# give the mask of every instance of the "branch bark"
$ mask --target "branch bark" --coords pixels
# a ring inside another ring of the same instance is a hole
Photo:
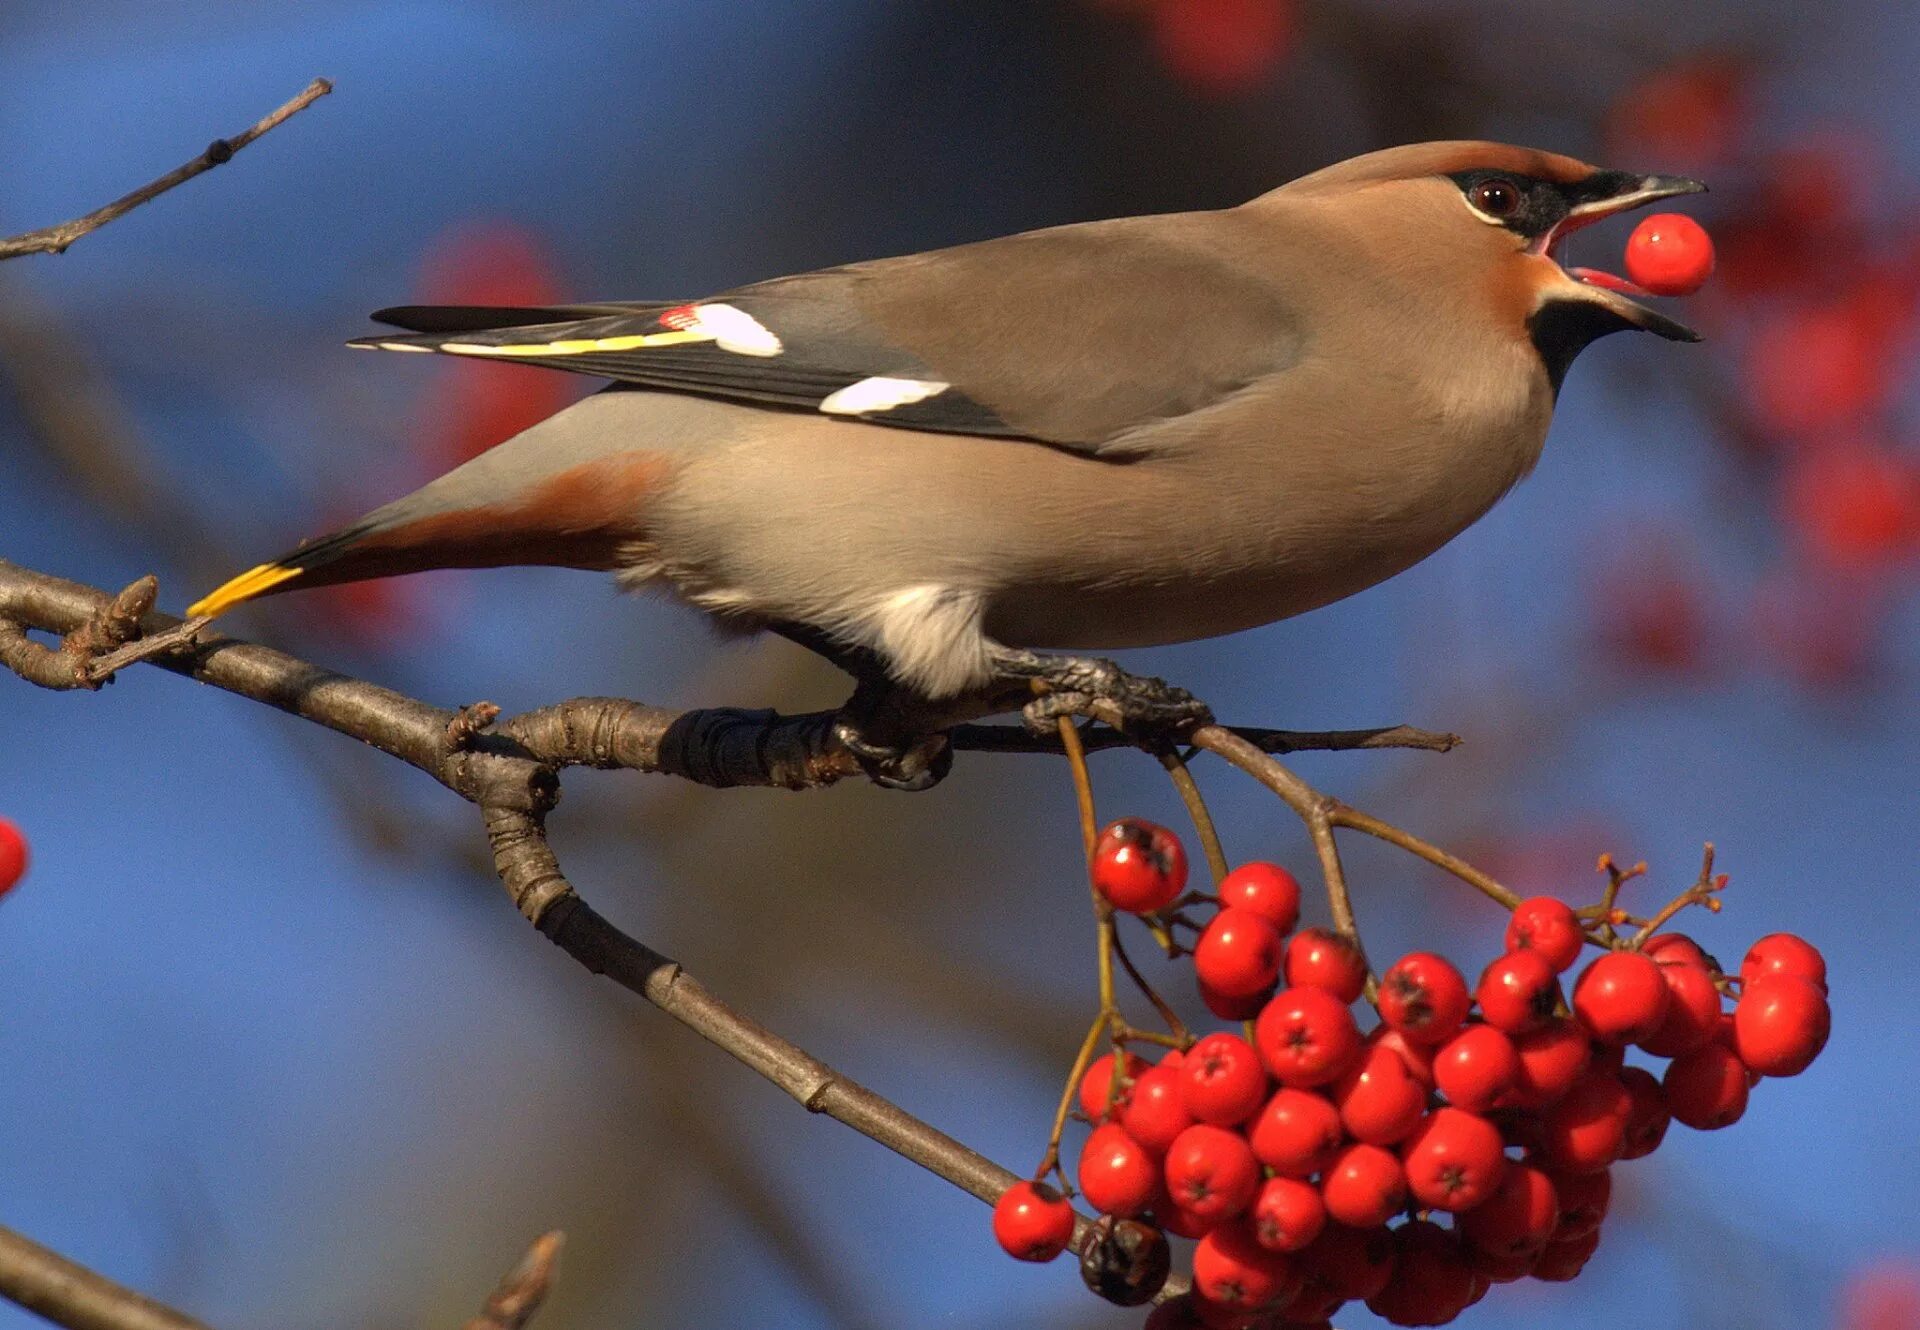
[[[203,1323],[121,1285],[11,1230],[0,1226],[0,1295],[69,1330],[209,1330]]]
[[[229,161],[236,153],[333,90],[331,81],[317,77],[300,93],[236,136],[215,140],[201,154],[155,180],[83,216],[0,240],[0,262],[33,254],[62,253],[76,241],[201,174]]]

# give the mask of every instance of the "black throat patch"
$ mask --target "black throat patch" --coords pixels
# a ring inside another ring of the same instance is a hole
[[[1634,326],[1610,308],[1588,300],[1568,298],[1547,301],[1529,318],[1527,326],[1530,338],[1545,367],[1556,399],[1568,369],[1578,354],[1594,341],[1609,334],[1630,329]]]

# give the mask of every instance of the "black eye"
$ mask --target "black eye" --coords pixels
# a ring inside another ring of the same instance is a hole
[[[1471,187],[1468,197],[1473,206],[1486,215],[1497,218],[1510,217],[1519,210],[1523,197],[1518,186],[1508,179],[1495,177],[1478,182]]]

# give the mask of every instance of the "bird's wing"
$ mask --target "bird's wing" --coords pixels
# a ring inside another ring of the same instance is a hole
[[[763,282],[697,301],[565,306],[539,309],[400,307],[373,316],[411,332],[356,340],[353,346],[443,353],[568,369],[639,385],[950,433],[1019,437],[1106,456],[1141,451],[1132,435],[1146,425],[1197,410],[1285,367],[1299,354],[1298,322],[1283,290],[1248,261],[1246,237],[1233,213],[1199,213],[1077,225]]]

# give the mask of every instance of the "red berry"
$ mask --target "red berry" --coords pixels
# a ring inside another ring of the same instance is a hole
[[[1082,1149],[1077,1175],[1079,1188],[1091,1205],[1102,1212],[1122,1217],[1134,1217],[1144,1212],[1153,1200],[1159,1183],[1159,1172],[1146,1149],[1117,1124],[1109,1123],[1095,1127]]]
[[[1642,1048],[1658,1057],[1676,1057],[1700,1047],[1714,1038],[1721,1013],[1721,999],[1712,977],[1704,967],[1684,962],[1659,963],[1660,972],[1668,988],[1666,1012],[1658,1029],[1639,1042]]]
[[[1382,1227],[1355,1228],[1338,1223],[1328,1223],[1310,1246],[1301,1253],[1300,1262],[1312,1278],[1343,1299],[1360,1300],[1373,1296],[1391,1280],[1396,1254],[1392,1232]]]
[[[1270,1087],[1265,1069],[1255,1049],[1238,1035],[1223,1032],[1204,1036],[1187,1051],[1181,1069],[1186,1108],[1196,1120],[1232,1126],[1245,1121],[1264,1105]]]
[[[1430,1326],[1446,1324],[1456,1318],[1472,1302],[1477,1284],[1455,1236],[1428,1220],[1414,1220],[1396,1231],[1397,1260],[1393,1280],[1379,1293],[1366,1301],[1369,1309],[1395,1326]]]
[[[0,816],[0,894],[7,892],[25,875],[29,862],[29,848],[24,834],[16,824]]]
[[[1597,1041],[1614,1044],[1636,1043],[1657,1031],[1667,1009],[1668,989],[1658,964],[1642,954],[1622,951],[1602,955],[1583,971],[1574,987],[1572,1006],[1576,1017]]]
[[[1107,826],[1096,841],[1091,871],[1095,888],[1117,909],[1137,913],[1151,913],[1168,907],[1186,886],[1188,871],[1185,853],[1176,834],[1163,827],[1140,818],[1123,818]]]
[[[1307,1087],[1325,1084],[1336,1078],[1359,1055],[1361,1039],[1350,1009],[1328,990],[1310,987],[1284,989],[1271,1000],[1256,1019],[1255,1042],[1271,1074],[1285,1086]]]
[[[1203,1219],[1226,1219],[1242,1213],[1252,1202],[1261,1180],[1260,1167],[1245,1138],[1230,1130],[1201,1122],[1183,1131],[1166,1152],[1165,1183],[1174,1203]]]
[[[1684,934],[1672,933],[1662,933],[1650,938],[1640,949],[1642,954],[1654,959],[1661,964],[1682,963],[1692,964],[1711,971],[1714,967],[1708,954],[1692,939]]]
[[[1504,1032],[1489,1025],[1470,1025],[1437,1051],[1433,1063],[1434,1080],[1438,1089],[1456,1107],[1480,1113],[1490,1107],[1513,1087],[1519,1072],[1519,1058],[1512,1040]]]
[[[1745,985],[1733,1014],[1734,1049],[1743,1065],[1764,1076],[1785,1077],[1802,1073],[1824,1048],[1831,1030],[1831,1013],[1822,989],[1795,975],[1778,971],[1760,976]]]
[[[1224,1021],[1240,1022],[1254,1019],[1264,1007],[1271,994],[1270,990],[1244,995],[1227,995],[1209,986],[1203,979],[1197,982],[1197,988],[1204,1004],[1212,1015]]]
[[[1407,1196],[1407,1179],[1401,1160],[1389,1150],[1359,1142],[1343,1149],[1326,1170],[1320,1186],[1328,1218],[1353,1228],[1370,1228],[1381,1224],[1404,1207]]]
[[[1554,1232],[1554,1241],[1561,1241],[1580,1236],[1598,1229],[1608,1213],[1611,1194],[1611,1175],[1607,1169],[1585,1174],[1552,1174],[1559,1203],[1559,1220]]]
[[[1435,1088],[1434,1061],[1438,1046],[1412,1042],[1401,1032],[1385,1025],[1377,1025],[1366,1037],[1366,1046],[1388,1048],[1398,1054],[1416,1080],[1429,1089]]]
[[[1261,1245],[1275,1251],[1298,1252],[1314,1241],[1325,1227],[1326,1217],[1324,1203],[1318,1190],[1309,1183],[1291,1177],[1275,1177],[1267,1180],[1256,1195],[1251,1214],[1255,1237]]]
[[[1424,1207],[1458,1213],[1469,1211],[1487,1198],[1500,1183],[1508,1163],[1500,1130],[1483,1117],[1453,1107],[1442,1107],[1427,1116],[1401,1149],[1410,1194]]]
[[[1092,1121],[1099,1122],[1107,1118],[1109,1107],[1124,1107],[1134,1081],[1148,1069],[1144,1059],[1128,1052],[1122,1065],[1121,1078],[1117,1091],[1114,1084],[1115,1056],[1109,1052],[1091,1062],[1079,1087],[1079,1102],[1082,1110]]]
[[[1148,11],[1155,50],[1164,69],[1198,94],[1213,98],[1228,98],[1243,95],[1262,84],[1286,58],[1295,43],[1298,24],[1294,7],[1266,0],[1184,0],[1180,4],[1157,5]]]
[[[1592,1054],[1592,1044],[1583,1028],[1571,1020],[1557,1018],[1541,1028],[1515,1037],[1513,1041],[1519,1064],[1513,1094],[1515,1102],[1521,1107],[1542,1108],[1558,1100],[1568,1092],[1588,1067]]]
[[[1334,1084],[1332,1095],[1347,1134],[1359,1141],[1382,1146],[1396,1145],[1417,1127],[1426,1108],[1426,1090],[1408,1070],[1404,1061],[1394,1050],[1376,1045],[1365,1050],[1359,1061]]]
[[[1298,922],[1301,892],[1297,879],[1283,867],[1269,862],[1253,861],[1233,869],[1219,883],[1217,891],[1222,906],[1250,909],[1268,920],[1281,935],[1291,933]]]
[[[1466,1242],[1490,1253],[1510,1257],[1537,1252],[1551,1240],[1560,1222],[1560,1202],[1550,1175],[1527,1163],[1514,1163],[1508,1167],[1498,1187],[1478,1206],[1458,1219],[1457,1227]]]
[[[1537,953],[1558,973],[1568,969],[1580,955],[1586,940],[1580,921],[1573,908],[1554,897],[1532,897],[1515,908],[1506,930],[1505,945],[1509,952],[1525,950]]]
[[[1153,1207],[1154,1216],[1167,1233],[1189,1239],[1198,1239],[1224,1221],[1215,1217],[1202,1217],[1181,1207],[1165,1197],[1163,1192],[1162,1199],[1157,1199]]]
[[[1446,959],[1432,953],[1416,952],[1403,957],[1381,977],[1378,1004],[1382,1019],[1413,1042],[1430,1045],[1442,1044],[1461,1028],[1472,1001],[1463,977]]]
[[[1491,1283],[1504,1284],[1514,1282],[1531,1274],[1540,1254],[1539,1248],[1514,1255],[1493,1254],[1468,1241],[1463,1245],[1463,1252],[1470,1269]]]
[[[1663,1141],[1672,1117],[1661,1084],[1651,1073],[1641,1067],[1626,1067],[1618,1073],[1620,1081],[1627,1088],[1631,1103],[1626,1129],[1626,1142],[1622,1158],[1628,1160],[1640,1158],[1653,1153]]]
[[[1791,933],[1776,933],[1763,938],[1753,944],[1742,963],[1739,976],[1744,984],[1771,974],[1790,974],[1806,980],[1824,992],[1827,988],[1827,970],[1823,955],[1811,944]],[[4,880],[4,872],[0,872],[0,880]]]
[[[1263,993],[1277,983],[1284,944],[1280,934],[1268,920],[1248,908],[1230,907],[1220,910],[1199,937],[1193,952],[1194,970],[1200,981],[1215,991],[1230,997]]]
[[[1259,1161],[1284,1176],[1306,1178],[1327,1168],[1345,1139],[1337,1109],[1324,1096],[1305,1090],[1283,1087],[1274,1094],[1249,1129],[1250,1146]]]
[[[1683,214],[1663,213],[1646,216],[1630,235],[1626,249],[1626,268],[1631,279],[1655,295],[1690,295],[1703,287],[1714,266],[1713,241],[1697,221]]]
[[[1556,1239],[1543,1250],[1532,1272],[1534,1278],[1550,1282],[1568,1282],[1578,1277],[1596,1250],[1600,1240],[1600,1229],[1596,1227],[1579,1236],[1565,1239]]]
[[[1606,1072],[1589,1072],[1544,1115],[1542,1145],[1546,1158],[1556,1170],[1569,1173],[1588,1173],[1605,1169],[1620,1158],[1626,1147],[1626,1133],[1633,1106],[1631,1096],[1618,1077]]]
[[[1333,993],[1345,1004],[1359,999],[1367,976],[1364,956],[1355,942],[1347,936],[1331,930],[1316,927],[1303,930],[1292,937],[1287,946],[1284,965],[1286,983],[1291,987],[1318,987]]]
[[[1683,1057],[1675,1057],[1667,1068],[1667,1106],[1677,1122],[1705,1132],[1734,1125],[1747,1110],[1747,1070],[1726,1044],[1716,1041]]]
[[[1243,1220],[1220,1225],[1201,1238],[1193,1255],[1193,1285],[1196,1296],[1204,1301],[1232,1308],[1261,1309],[1276,1306],[1290,1297],[1300,1284],[1293,1259],[1283,1252],[1260,1245],[1252,1225]]]
[[[1557,972],[1547,957],[1537,950],[1519,950],[1506,953],[1488,965],[1480,978],[1475,995],[1487,1024],[1508,1033],[1518,1033],[1544,1025],[1553,1015],[1558,999]]]
[[[1186,1103],[1181,1064],[1170,1066],[1163,1062],[1141,1075],[1118,1117],[1128,1134],[1153,1154],[1162,1156],[1177,1136],[1195,1121]]]
[[[1040,1183],[1020,1182],[1006,1189],[994,1207],[993,1232],[1000,1246],[1009,1254],[1023,1261],[1044,1262],[1054,1259],[1067,1247],[1073,1233],[1074,1215],[1070,1204],[1052,1187]]]

